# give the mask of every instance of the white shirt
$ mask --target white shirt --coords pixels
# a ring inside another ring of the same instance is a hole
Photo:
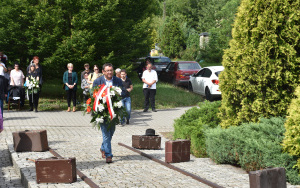
[[[156,83],[157,81],[158,82],[157,72],[155,70],[151,70],[151,72],[150,72],[147,70],[145,70],[142,75],[142,79],[145,79],[145,81],[151,83],[155,80],[156,82],[151,86],[150,89],[156,89]],[[148,86],[145,82],[143,85],[143,88],[148,88]]]
[[[4,66],[0,66],[0,75],[3,76],[5,75],[4,68],[5,67],[6,68],[4,63],[0,63]]]
[[[111,80],[107,80],[104,76],[106,83],[106,85],[109,87],[113,85],[113,77]]]
[[[11,70],[11,75],[10,73],[11,80],[10,85],[12,85],[12,79],[14,82],[15,86],[22,86],[22,82],[25,77],[22,71],[21,70],[17,71],[14,69],[15,70]]]

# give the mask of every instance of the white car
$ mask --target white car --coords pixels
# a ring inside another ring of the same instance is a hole
[[[217,97],[221,97],[221,92],[219,89],[219,74],[224,70],[224,66],[212,66],[208,67],[205,67],[195,74],[191,75],[188,86],[190,91],[192,91],[201,95],[205,96],[207,100],[212,100]]]

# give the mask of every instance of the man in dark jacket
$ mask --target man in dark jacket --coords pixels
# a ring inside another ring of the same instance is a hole
[[[93,87],[98,86],[103,84],[109,86],[113,86],[120,87],[122,90],[122,96],[126,95],[125,94],[123,87],[122,80],[119,78],[113,75],[114,74],[113,65],[109,63],[107,63],[103,65],[102,70],[104,76],[102,76],[96,79],[93,84]],[[113,155],[112,156],[111,141],[115,130],[115,126],[111,126],[110,129],[106,129],[108,125],[105,122],[101,124],[100,125],[102,132],[103,142],[100,150],[102,154],[102,158],[106,158],[106,163],[111,163]]]

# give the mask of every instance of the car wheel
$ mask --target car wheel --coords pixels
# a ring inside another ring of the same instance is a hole
[[[213,99],[213,98],[211,94],[209,88],[208,90],[208,86],[207,88],[206,86],[205,93],[206,100],[212,101]]]
[[[188,86],[188,90],[191,92],[193,92],[193,88],[191,82],[189,82]]]

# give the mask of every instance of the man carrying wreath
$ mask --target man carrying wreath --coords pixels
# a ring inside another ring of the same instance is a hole
[[[120,87],[122,89],[122,93],[121,96],[124,96],[124,91],[123,87],[122,80],[114,75],[113,65],[109,63],[105,63],[102,68],[102,70],[103,76],[100,77],[96,79],[93,83],[93,87],[95,87],[103,84],[109,87],[112,86]],[[108,130],[108,126],[105,122],[100,124],[101,130],[102,132],[103,142],[100,150],[102,154],[102,158],[106,158],[106,163],[112,163],[112,158],[113,156],[111,146],[111,141],[115,130],[115,126],[111,126]]]

